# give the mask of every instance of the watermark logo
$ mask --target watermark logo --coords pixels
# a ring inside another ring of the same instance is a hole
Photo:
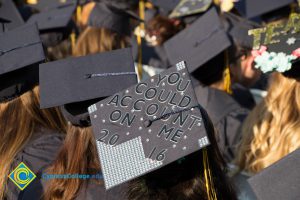
[[[22,161],[11,173],[9,176],[10,180],[21,190],[24,190],[36,177],[36,176]]]

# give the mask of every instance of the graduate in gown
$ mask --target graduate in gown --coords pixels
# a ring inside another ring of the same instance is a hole
[[[0,147],[0,156],[1,160],[0,169],[2,175],[0,181],[1,182],[0,195],[0,199],[17,199],[20,190],[12,181],[8,179],[9,174],[22,162],[30,168],[32,172],[37,174],[42,168],[50,164],[56,156],[58,150],[64,139],[65,125],[65,121],[58,108],[45,109],[41,110],[39,107],[39,75],[38,64],[44,62],[45,56],[37,27],[34,23],[33,25],[25,25],[4,33],[0,35],[0,46],[1,50],[0,61],[0,78],[1,82],[0,91],[0,131],[2,135],[2,141]]]
[[[235,156],[237,146],[241,138],[240,129],[243,122],[249,111],[239,105],[230,94],[231,92],[228,61],[228,48],[232,45],[230,37],[222,23],[218,13],[215,8],[211,8],[191,25],[166,42],[165,45],[169,59],[173,62],[177,62],[182,59],[186,61],[193,78],[193,83],[195,87],[195,91],[200,104],[205,107],[214,124],[216,130],[216,138],[223,156],[227,162],[231,162]]]

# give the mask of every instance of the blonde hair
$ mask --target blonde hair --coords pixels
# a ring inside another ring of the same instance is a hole
[[[0,152],[0,186],[0,199],[4,199],[5,195],[7,178],[11,168],[13,162],[15,157],[26,144],[27,144],[34,134],[38,127],[43,127],[54,130],[63,133],[65,132],[65,121],[59,110],[55,108],[47,109],[39,109],[39,87],[37,86],[32,90],[28,91],[19,97],[5,103],[0,103],[0,131],[1,135]]]
[[[114,32],[104,28],[87,27],[78,38],[76,45],[73,52],[73,56],[84,56],[90,54],[100,53],[101,52],[110,51],[114,49],[124,48],[127,46],[125,36],[122,36]]]
[[[240,149],[237,159],[237,164],[241,170],[251,173],[256,173],[269,166],[283,157],[300,147],[300,87],[300,83],[296,80],[287,78],[277,72],[273,77],[266,99],[255,107],[246,120],[242,129],[243,138],[241,142]]]

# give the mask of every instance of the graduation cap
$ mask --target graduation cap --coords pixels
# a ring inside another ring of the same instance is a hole
[[[73,21],[72,22],[72,18],[75,8],[76,10],[76,6],[72,4],[72,5],[67,6],[60,8],[50,10],[32,15],[27,22],[28,24],[37,23],[39,29],[41,34],[41,38],[45,46],[54,46],[68,37],[71,32],[75,29],[75,25]]]
[[[11,31],[6,32],[0,35],[0,83],[1,81],[0,90],[0,102],[9,100],[18,96],[19,96],[30,89],[36,84],[38,83],[38,69],[37,64],[45,60],[45,58],[42,43],[41,43],[38,30],[35,24],[33,25],[24,25]]]
[[[300,175],[299,171],[300,161],[300,148],[285,157],[274,164],[265,169],[261,172],[254,176],[249,179],[248,180],[258,200],[283,200],[281,199],[289,200],[293,200],[300,199],[300,192],[299,188],[300,184]]]
[[[181,0],[150,0],[153,4],[153,5],[157,6],[162,13],[162,14],[167,15],[178,5]]]
[[[89,126],[89,122],[87,108],[95,99],[104,98],[122,90],[137,83],[137,77],[135,71],[134,64],[130,49],[127,48],[103,53],[74,58],[70,58],[40,65],[40,88],[41,108],[46,108],[64,105],[64,113],[68,120],[72,122],[74,125],[85,126]]]
[[[30,17],[27,23],[37,23],[38,27],[40,31],[45,31],[53,29],[65,28],[70,22],[72,18],[73,13],[75,10],[76,6],[72,5],[61,8],[59,8],[48,11],[35,14]]]
[[[89,26],[101,28],[106,28],[110,30],[112,30],[120,34],[130,35],[131,33],[132,28],[130,25],[130,18],[137,19],[135,20],[140,20],[138,16],[136,14],[129,10],[119,9],[121,8],[105,3],[97,3],[94,7],[89,17],[88,24]]]
[[[205,128],[202,124],[202,117],[185,62],[182,61],[175,66],[147,80],[114,95],[89,107],[89,111],[92,124],[106,189],[109,189],[117,185],[121,184],[145,174],[158,169],[199,150],[210,144]]]
[[[169,17],[173,18],[177,18],[182,17],[193,15],[205,12],[208,10],[212,3],[212,0],[182,0],[175,8],[169,16]]]
[[[276,71],[282,73],[287,76],[294,78],[300,77],[300,36],[300,26],[298,22],[300,18],[300,13],[292,13],[287,21],[278,23],[272,23],[262,28],[255,29],[249,30],[249,34],[253,39],[253,49],[252,53],[255,58],[256,68],[260,69],[264,73]]]
[[[48,11],[54,9],[60,8],[67,7],[71,5],[77,5],[78,0],[39,0],[37,4],[28,4],[32,7],[38,10],[39,11]]]
[[[283,7],[295,2],[295,0],[240,0],[235,3],[235,7],[241,15],[249,19],[252,18],[265,14],[272,11]]]
[[[5,31],[10,30],[11,30],[24,24],[24,22],[18,10],[12,0],[0,0],[0,18],[2,19],[0,22],[1,23],[5,23]],[[1,30],[3,27],[2,25]]]
[[[211,8],[211,9],[198,19],[192,24],[164,43],[164,46],[171,64],[177,63],[181,60],[186,60],[190,72],[194,71],[211,59],[223,51],[231,45],[230,40],[221,22],[217,12],[215,8]]]
[[[232,13],[226,12],[222,14],[224,18],[223,23],[226,30],[229,35],[234,43],[241,45],[243,47],[251,49],[253,45],[253,38],[248,36],[248,31],[252,29],[258,28],[262,27],[259,24],[238,16]]]

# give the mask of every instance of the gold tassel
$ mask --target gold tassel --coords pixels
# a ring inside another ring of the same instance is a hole
[[[224,72],[225,73],[224,84],[224,89],[226,93],[231,94],[232,94],[231,85],[230,67],[229,66],[229,58],[228,51],[226,51],[225,54],[225,58],[226,68]]]
[[[71,52],[74,53],[74,51],[76,43],[76,35],[74,31],[73,30],[70,36],[71,44]]]
[[[82,10],[82,7],[81,6],[77,6],[76,11],[76,20],[79,25],[81,21]]]
[[[141,81],[143,75],[142,60],[142,41],[141,34],[139,34],[137,35],[138,51],[138,74]],[[144,0],[140,0],[139,3],[139,14],[141,19],[144,20],[145,16],[145,5]],[[144,31],[145,30],[145,26],[144,23],[140,23],[140,31]]]
[[[207,148],[205,148],[202,150],[203,154],[203,163],[204,171],[205,183],[208,199],[209,200],[217,200],[217,196],[215,191],[214,184],[211,171],[210,169],[208,157],[207,152]]]

